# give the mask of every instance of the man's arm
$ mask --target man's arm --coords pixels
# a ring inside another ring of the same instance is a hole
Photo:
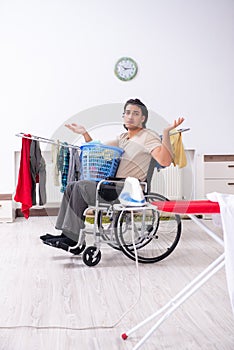
[[[174,120],[173,124],[164,129],[162,139],[162,145],[158,147],[155,148],[151,153],[152,157],[157,160],[160,165],[165,166],[169,166],[171,163],[173,159],[173,153],[170,140],[170,131],[179,126],[184,120],[184,118],[178,118],[178,120]]]
[[[92,141],[92,138],[85,128],[84,126],[76,124],[77,123],[74,123],[70,124],[65,124],[66,127],[75,133],[82,135],[84,138],[85,142],[89,142]]]
[[[73,123],[71,124],[65,124],[65,125],[67,128],[75,133],[82,135],[84,138],[85,142],[89,142],[93,140],[89,133],[87,131],[84,126],[76,124],[77,123]],[[107,145],[112,146],[118,146],[118,143],[117,138],[116,140],[112,140],[104,143]]]

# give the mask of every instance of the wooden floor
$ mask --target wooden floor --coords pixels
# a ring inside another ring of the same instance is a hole
[[[1,251],[0,258],[0,350],[129,350],[133,348],[153,323],[138,330],[125,341],[121,340],[121,334],[134,326],[162,306],[221,253],[222,249],[218,244],[208,237],[191,220],[183,220],[183,231],[182,238],[174,253],[160,263],[139,266],[141,286],[141,294],[135,263],[119,252],[105,245],[102,246],[102,259],[96,267],[87,267],[79,256],[75,257],[64,251],[46,246],[41,243],[39,236],[46,232],[55,233],[54,227],[55,217],[30,217],[29,219],[19,218],[13,223],[0,224]],[[167,349],[180,350],[196,350],[201,349],[234,350],[234,320],[226,287],[225,270],[222,269],[188,300],[168,319],[161,326],[142,347],[143,350]],[[208,224],[214,227],[212,222],[208,220]],[[216,226],[215,230],[220,231]]]

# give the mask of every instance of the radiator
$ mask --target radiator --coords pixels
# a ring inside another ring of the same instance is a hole
[[[166,197],[171,200],[183,199],[182,198],[182,174],[181,169],[177,168],[179,167],[177,166],[172,165],[159,171],[155,169],[152,179],[151,186],[151,192],[155,192],[160,194]]]

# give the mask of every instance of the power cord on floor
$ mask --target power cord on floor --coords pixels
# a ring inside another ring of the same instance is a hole
[[[50,326],[51,325],[44,326],[22,325],[4,326],[0,326],[0,329],[10,330],[11,329],[20,329],[24,328],[42,330],[47,330],[51,329],[56,330],[70,330],[74,331],[81,330],[86,330],[107,329],[112,329],[116,327],[122,320],[138,303],[141,297],[141,284],[139,268],[137,251],[134,238],[134,221],[133,210],[131,210],[131,220],[132,224],[131,231],[131,235],[135,258],[135,263],[137,272],[138,288],[138,295],[136,300],[130,307],[130,308],[125,311],[116,322],[111,325],[89,326],[80,327],[58,326],[54,325]]]

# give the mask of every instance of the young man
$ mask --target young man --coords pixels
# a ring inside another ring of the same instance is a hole
[[[156,132],[146,128],[146,124],[148,117],[148,111],[145,105],[138,99],[130,99],[125,103],[123,116],[124,120],[124,126],[127,131],[119,136],[114,140],[106,144],[122,148],[124,151],[116,176],[120,178],[135,177],[141,181],[145,181],[152,156],[161,166],[168,166],[171,164],[173,157],[170,140],[169,132],[178,126],[183,122],[184,118],[180,118],[163,131],[162,140]],[[84,220],[83,211],[90,205],[95,205],[96,182],[84,180],[80,180],[68,184],[64,193],[55,228],[63,231],[60,236],[52,236],[48,234],[40,237],[44,243],[56,247],[65,249],[77,245],[80,229],[84,228]],[[91,142],[92,138],[83,125],[73,124],[64,125],[75,133],[83,135],[85,142]],[[79,248],[70,249],[71,254],[79,254]]]

